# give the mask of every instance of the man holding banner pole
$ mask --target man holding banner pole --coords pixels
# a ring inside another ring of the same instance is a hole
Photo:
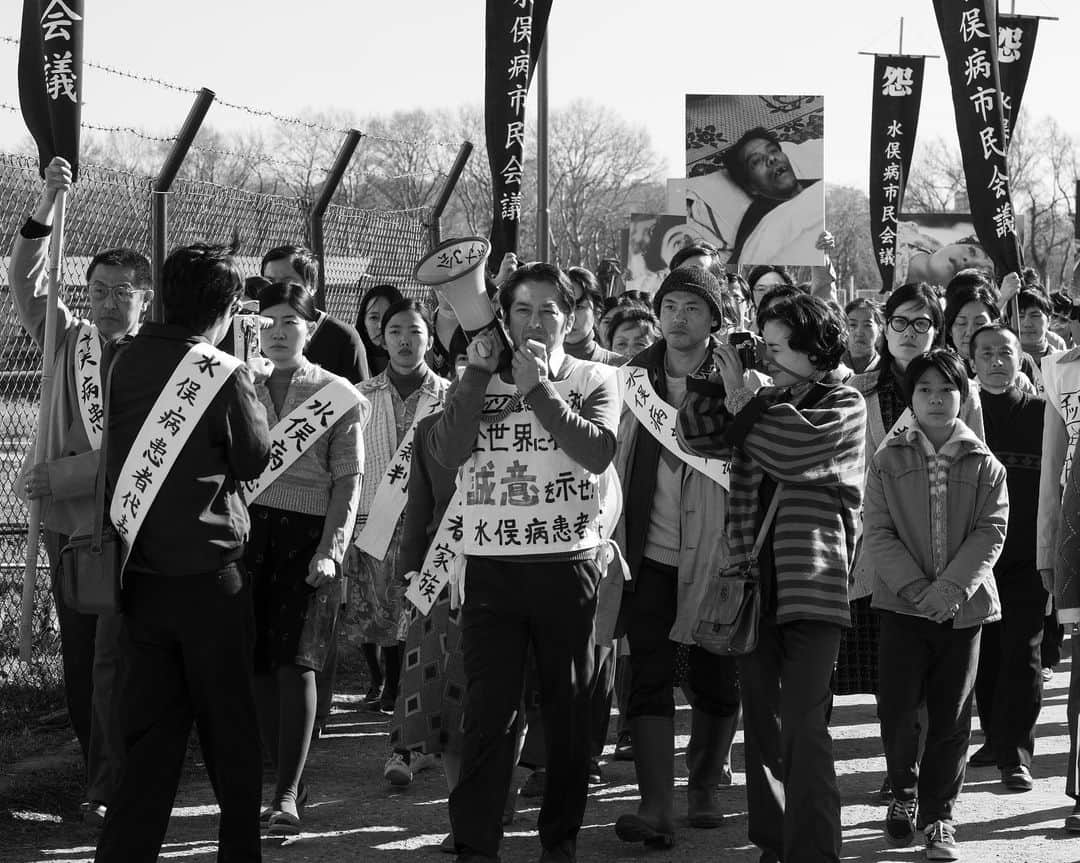
[[[66,604],[61,587],[61,551],[71,535],[88,532],[93,514],[95,483],[103,431],[103,375],[110,362],[114,343],[136,332],[152,298],[150,262],[132,249],[114,249],[97,253],[88,268],[90,320],[77,319],[55,295],[52,309],[45,291],[46,256],[58,203],[72,185],[72,169],[66,160],[56,156],[45,169],[46,184],[34,212],[17,236],[12,252],[10,275],[13,302],[23,327],[44,350],[44,365],[52,384],[43,390],[34,462],[23,475],[18,489],[32,504],[33,523],[43,523],[54,598],[60,627],[65,693],[70,718],[87,762],[87,789],[83,808],[86,819],[100,823],[118,780],[123,755],[122,732],[115,709],[115,686],[119,672],[119,615],[85,615]]]

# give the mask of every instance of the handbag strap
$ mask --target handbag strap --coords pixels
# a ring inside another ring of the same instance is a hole
[[[102,441],[99,458],[99,464],[95,482],[95,506],[92,532],[91,549],[95,554],[101,551],[104,525],[105,507],[106,466],[109,436],[109,420],[112,378],[117,359],[125,346],[118,346],[112,356],[105,379],[103,414]]]
[[[782,489],[782,484],[778,483],[770,501],[770,503],[761,525],[749,558],[749,563],[756,563],[777,511],[780,493]]]

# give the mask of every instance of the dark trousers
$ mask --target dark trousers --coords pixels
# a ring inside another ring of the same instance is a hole
[[[645,558],[634,577],[634,591],[623,593],[624,617],[630,648],[630,692],[627,718],[643,716],[674,716],[675,655],[678,645],[669,638],[675,622],[678,608],[678,573],[676,569]],[[689,673],[686,683],[693,694],[693,706],[713,716],[731,716],[737,712],[739,705],[738,678],[733,658],[715,655],[695,645],[689,650]]]
[[[1035,741],[1035,729],[1042,703],[1041,656],[1046,596],[1037,571],[1032,567],[1030,572],[1012,572],[1009,585],[998,582],[1003,608],[1001,621],[983,625],[975,689],[975,696],[980,725],[1001,769],[1022,765],[1030,769]]]
[[[770,616],[762,619],[757,650],[739,660],[738,670],[742,696],[750,841],[787,863],[838,861],[842,842],[839,796],[827,717],[832,701],[830,680],[840,645],[841,627],[824,622],[802,621],[779,624]]]
[[[1080,802],[1080,744],[1078,744],[1078,726],[1080,726],[1080,629],[1075,625],[1069,625],[1070,654],[1071,658],[1070,679],[1067,706],[1067,720],[1070,744],[1069,758],[1067,767],[1068,771],[1066,778],[1066,795]]]
[[[888,773],[894,796],[899,800],[919,799],[918,827],[940,820],[951,823],[954,804],[963,785],[970,734],[972,699],[978,663],[981,627],[954,628],[951,621],[938,624],[925,618],[882,611],[880,617],[878,713]],[[922,759],[918,756],[919,734],[918,709],[925,700],[927,712],[927,733]]]
[[[505,563],[471,556],[467,562],[462,622],[462,647],[467,685],[461,776],[448,801],[452,828],[459,853],[469,852],[494,858],[502,836],[501,817],[513,771],[514,742],[519,724],[526,655],[531,645],[535,660],[548,761],[546,791],[538,819],[539,837],[544,848],[553,848],[566,841],[573,842],[582,823],[587,799],[592,685],[594,674],[594,620],[599,569],[594,562]]]
[[[125,665],[123,699],[126,721],[127,760],[118,792],[109,808],[97,848],[96,863],[151,863],[156,860],[165,834],[183,765],[192,722],[196,724],[209,777],[220,807],[218,862],[261,861],[259,822],[262,765],[252,679],[254,620],[250,583],[242,564],[237,563],[217,572],[172,577],[127,574],[125,588]]]

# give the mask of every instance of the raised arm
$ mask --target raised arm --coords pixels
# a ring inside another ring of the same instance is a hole
[[[602,473],[614,458],[620,411],[619,389],[617,374],[609,373],[603,380],[583,401],[580,412],[574,412],[549,381],[543,381],[528,394],[528,401],[540,422],[570,458],[594,474]]]

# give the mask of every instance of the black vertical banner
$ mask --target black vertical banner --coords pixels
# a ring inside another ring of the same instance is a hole
[[[901,210],[906,183],[912,159],[921,103],[925,58],[900,55],[884,56],[875,57],[872,110],[869,195],[872,239],[876,258],[882,279],[882,293],[890,293],[894,286],[898,217]]]
[[[973,223],[981,246],[994,263],[998,280],[1009,272],[1019,272],[1022,263],[1010,191],[1006,153],[1006,143],[997,56],[996,0],[933,0],[951,82],[958,135]]]
[[[526,99],[550,14],[552,0],[487,0],[486,19],[485,129],[489,162],[492,176],[493,212],[489,266],[497,271],[504,253],[517,250],[518,228],[521,214],[524,164],[525,118]]]
[[[72,164],[73,178],[77,177],[82,97],[83,30],[84,0],[24,0],[18,67],[18,81],[20,105],[24,120],[38,148],[41,173],[54,156],[61,156]]]
[[[1035,17],[998,14],[998,61],[1006,135],[1011,136],[1012,122],[1019,116],[1022,100],[1030,70],[1038,31],[1039,19]]]

